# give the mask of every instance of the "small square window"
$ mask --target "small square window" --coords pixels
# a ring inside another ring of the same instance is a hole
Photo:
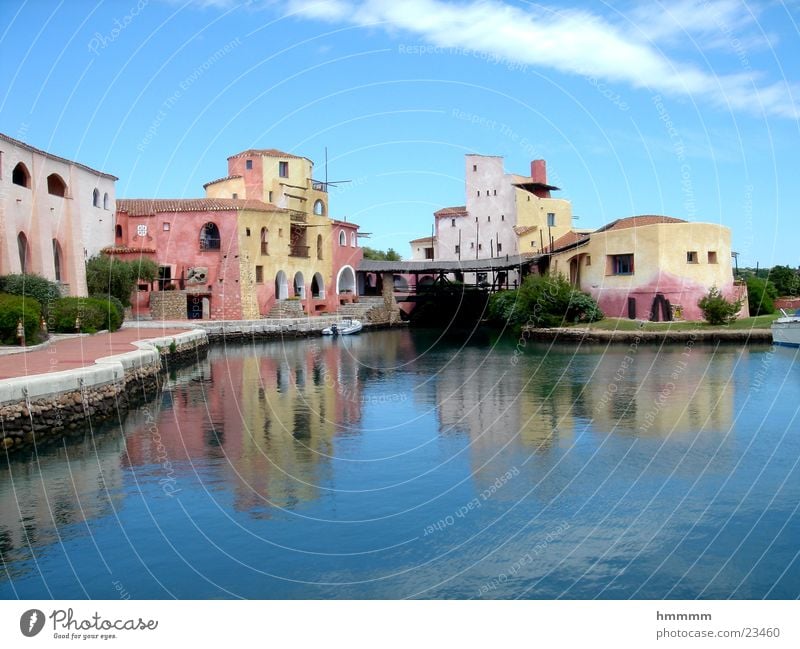
[[[634,258],[633,254],[624,254],[620,255],[609,255],[610,270],[610,274],[615,275],[630,275],[634,273]]]
[[[281,237],[283,236],[283,230],[284,229],[280,228],[278,230],[278,236]]]
[[[530,244],[532,248],[536,246],[536,242],[532,240],[530,243]]]
[[[473,165],[473,172],[476,172],[477,170],[477,165]]]
[[[694,264],[698,263],[698,259],[697,252],[695,251],[687,251],[686,258],[687,263],[691,263]]]
[[[554,227],[555,225],[555,213],[547,213],[547,223],[548,227]]]
[[[247,170],[251,170],[253,166],[252,161],[251,159],[247,159],[246,162],[246,168]]]
[[[495,190],[497,189],[493,190],[493,195],[495,195],[496,197],[497,193],[497,190]]]
[[[591,266],[591,256],[589,255],[587,255],[585,259],[586,259],[585,264],[587,266]]]
[[[482,245],[480,242],[478,245],[478,250],[482,250]]]
[[[238,194],[236,193],[232,193],[232,198],[234,199],[238,199]]]
[[[489,216],[491,215],[487,216],[487,221],[490,222],[491,222],[491,216]]]
[[[474,242],[471,242],[470,245],[470,249],[474,249],[474,244],[475,246]]]
[[[498,242],[497,245],[497,252],[500,253],[502,252],[502,243]]]
[[[165,231],[170,231],[170,227],[171,227],[169,222],[163,222],[162,226],[162,230]]]
[[[480,197],[480,190],[477,190],[477,196]]]
[[[456,244],[455,247],[455,254],[460,254],[460,245]]]
[[[246,236],[249,237],[251,236],[251,231],[249,227],[247,227],[246,230]]]
[[[263,266],[259,265],[258,264],[255,268],[255,282],[258,283],[263,283]]]
[[[504,216],[505,215],[501,214],[501,221],[504,221]]]
[[[451,227],[455,227],[456,225],[456,220],[457,219],[453,218],[451,220]]]
[[[716,251],[708,251],[708,263],[711,264],[716,264],[717,262],[717,255]]]
[[[272,203],[273,201],[273,193],[274,192],[270,191],[268,193],[268,202]]]
[[[279,176],[286,179],[289,175],[288,162],[284,161],[279,161]]]

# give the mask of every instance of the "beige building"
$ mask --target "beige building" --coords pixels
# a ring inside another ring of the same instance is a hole
[[[19,273],[37,274],[60,284],[65,295],[87,295],[85,260],[114,242],[115,183],[116,177],[38,149],[0,133],[0,275]]]

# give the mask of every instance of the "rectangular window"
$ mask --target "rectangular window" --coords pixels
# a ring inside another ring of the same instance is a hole
[[[487,216],[487,221],[490,222],[491,222],[491,216]]]
[[[456,226],[456,222],[455,218],[452,218],[451,221],[451,227],[455,227]]]
[[[502,243],[498,242],[497,245],[497,253],[501,253],[502,251]]]
[[[530,244],[533,249],[536,245],[536,242],[532,240],[530,243]]]
[[[163,231],[170,231],[170,223],[168,222],[163,222],[162,227]]]
[[[477,195],[479,198],[480,194],[480,190],[477,190]]]
[[[504,221],[504,215],[501,214],[501,221]]]
[[[554,227],[555,225],[555,213],[548,213],[547,216],[547,223],[548,227]]]
[[[455,247],[455,254],[460,254],[460,245],[456,244]]]
[[[252,161],[251,159],[247,159],[246,162],[246,168],[247,170],[251,170],[253,165],[252,166]]]
[[[255,267],[255,282],[258,283],[263,283],[263,267],[262,265],[258,265],[256,266]]]
[[[270,191],[268,193],[268,202],[272,203],[273,199],[273,193],[274,192]]]
[[[473,172],[476,172],[477,170],[477,165],[473,165]]]
[[[716,264],[717,262],[717,255],[716,251],[708,251],[708,263],[711,264]]]
[[[474,244],[475,246],[474,242],[471,242],[470,245],[470,249],[474,249]]]
[[[687,251],[686,257],[687,263],[691,263],[695,264],[698,263],[698,259],[697,252],[695,251]]]
[[[496,189],[494,190],[493,191],[493,195],[495,195],[496,197],[497,193]]]
[[[478,245],[478,250],[482,250],[482,245],[480,242]]]
[[[284,229],[280,228],[278,230],[278,236],[281,237],[283,236],[283,230]]]
[[[249,237],[251,236],[251,231],[249,227],[247,227],[246,230],[246,236]]]
[[[236,193],[232,193],[232,198],[234,199],[238,199],[238,194]]]
[[[426,247],[425,250],[425,259],[433,259],[434,257],[434,249],[430,247]]]
[[[586,259],[585,264],[587,266],[591,266],[591,256],[589,255],[587,255],[585,259]]]
[[[630,275],[634,273],[634,258],[633,254],[624,254],[620,255],[609,255],[610,269],[610,274],[615,275]]]
[[[289,175],[288,166],[289,163],[285,161],[280,161],[279,164],[279,176],[283,178],[288,178]]]

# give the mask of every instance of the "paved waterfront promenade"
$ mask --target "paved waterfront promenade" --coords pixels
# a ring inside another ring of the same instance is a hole
[[[114,333],[101,333],[63,338],[29,351],[0,355],[0,379],[16,378],[80,368],[93,365],[96,360],[103,357],[135,351],[137,348],[132,345],[133,341],[179,334],[193,327],[187,323],[182,329],[175,326],[158,327],[148,322],[148,328],[138,328],[135,323]]]

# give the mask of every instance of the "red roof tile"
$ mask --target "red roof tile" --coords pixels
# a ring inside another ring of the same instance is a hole
[[[630,228],[656,224],[687,223],[685,220],[673,217],[660,215],[637,215],[616,220],[598,229],[596,232],[600,232]]]
[[[286,210],[269,203],[253,199],[196,198],[194,199],[117,199],[117,211],[126,213],[131,216],[144,216],[159,213],[177,212],[249,210],[267,212],[282,212]]]
[[[519,236],[523,236],[533,231],[537,230],[537,226],[514,226],[513,229],[515,233]]]
[[[434,216],[438,217],[442,217],[463,215],[467,213],[466,206],[455,206],[453,207],[446,207],[434,212]]]
[[[584,243],[589,240],[590,236],[589,234],[571,231],[553,241],[552,251],[557,251],[577,244]],[[544,250],[549,251],[550,246],[546,246]]]
[[[209,187],[207,186],[214,184],[233,179],[238,179],[243,177],[240,175],[232,175],[230,176],[217,179],[216,179],[204,184],[203,188]]]
[[[260,156],[284,158],[300,159],[304,157],[275,149],[249,149],[228,157],[228,159],[235,158],[253,156]]]

